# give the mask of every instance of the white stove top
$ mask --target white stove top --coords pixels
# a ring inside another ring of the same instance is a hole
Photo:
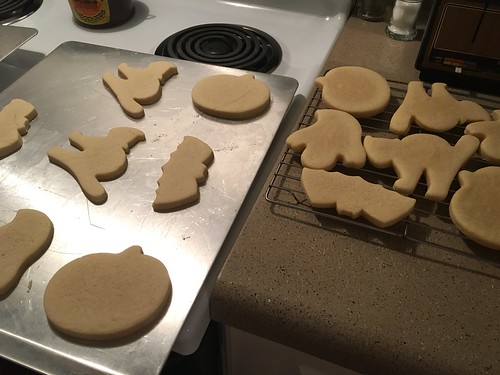
[[[22,20],[11,24],[38,29],[38,34],[24,45],[22,49],[47,55],[64,41],[77,41],[153,54],[157,46],[166,38],[176,32],[195,25],[206,23],[229,23],[249,26],[262,30],[277,40],[283,51],[282,62],[273,73],[293,77],[299,81],[298,93],[307,96],[312,88],[314,78],[321,73],[324,63],[340,32],[349,13],[351,0],[315,0],[306,2],[299,0],[255,0],[251,2],[241,1],[230,2],[217,0],[152,0],[136,1],[136,10],[134,16],[124,24],[115,28],[98,30],[82,28],[73,21],[70,8],[66,2],[53,0],[44,0],[42,6],[34,13]],[[30,66],[16,58],[14,65]]]

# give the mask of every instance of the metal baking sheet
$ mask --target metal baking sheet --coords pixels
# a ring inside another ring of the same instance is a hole
[[[270,110],[252,121],[222,121],[195,111],[191,101],[191,89],[199,79],[214,74],[244,74],[237,70],[189,62],[69,41],[60,46],[12,85],[0,94],[0,107],[5,106],[12,98],[21,98],[33,104],[38,112],[19,151],[0,161],[0,224],[10,222],[19,208],[30,208],[40,210],[49,216],[55,227],[55,235],[49,250],[25,272],[16,289],[0,302],[0,355],[44,372],[85,373],[99,372],[108,373],[154,374],[160,371],[246,196],[295,93],[297,82],[291,78],[253,73],[270,87],[272,98]],[[94,347],[74,343],[62,338],[49,327],[42,305],[45,286],[55,272],[71,260],[93,252],[120,252],[132,245],[140,245],[145,253],[162,261],[169,271],[173,286],[173,296],[167,313],[153,329],[137,339],[114,346]],[[131,149],[128,159],[128,169],[119,179],[103,183],[109,198],[105,205],[97,206],[88,201],[71,175],[48,161],[47,150],[55,144],[70,148],[67,136],[76,129],[87,135],[104,135],[115,126],[134,126],[145,132],[147,140]],[[214,149],[215,159],[209,170],[208,182],[200,188],[201,199],[198,204],[176,212],[156,213],[151,207],[162,166],[186,135],[198,137]],[[145,107],[145,118],[133,121],[123,113],[116,100],[104,87],[100,76],[107,71],[115,73],[119,62],[140,68],[160,58],[172,61],[178,66],[178,74],[165,83],[159,103]]]
[[[21,46],[27,41],[36,35],[39,32],[33,28],[10,26],[4,26],[0,25],[0,61],[2,60],[12,52]]]

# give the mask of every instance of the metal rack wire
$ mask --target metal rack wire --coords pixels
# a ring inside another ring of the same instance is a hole
[[[456,178],[452,184],[447,198],[440,202],[429,201],[424,197],[427,187],[424,177],[420,181],[412,196],[417,201],[411,216],[388,228],[380,228],[361,218],[355,219],[338,215],[335,209],[319,209],[311,207],[303,190],[300,181],[301,172],[300,155],[286,148],[266,191],[266,200],[272,203],[307,212],[320,218],[327,218],[418,242],[432,245],[441,249],[486,262],[500,267],[500,254],[470,241],[458,230],[449,217],[449,203],[453,194],[460,186]],[[391,98],[388,108],[382,113],[369,119],[359,119],[364,135],[374,135],[394,138],[397,136],[389,132],[389,123],[392,116],[403,100],[406,93],[407,84],[402,82],[389,81],[391,89]],[[371,182],[381,184],[390,189],[397,178],[394,169],[376,169],[368,163],[360,170],[350,169],[338,164],[333,170],[350,175],[358,175]],[[480,104],[490,112],[500,108],[500,98],[454,89],[448,89],[457,100],[472,100]],[[296,130],[306,127],[313,123],[316,110],[328,107],[323,103],[321,90],[316,90],[304,112]],[[439,135],[454,145],[463,134],[465,126],[458,126],[447,132]],[[462,168],[472,171],[490,165],[476,155]],[[412,126],[409,134],[426,132],[417,126]]]

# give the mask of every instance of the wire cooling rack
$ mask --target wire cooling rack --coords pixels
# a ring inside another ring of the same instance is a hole
[[[435,246],[445,250],[474,258],[500,267],[500,254],[470,241],[458,230],[449,217],[449,203],[453,194],[460,186],[457,179],[453,181],[447,198],[440,202],[429,201],[424,197],[427,187],[424,177],[420,180],[417,187],[411,196],[416,199],[415,207],[410,216],[389,228],[380,228],[361,218],[354,219],[344,216],[338,215],[335,209],[319,209],[311,207],[302,188],[300,180],[302,169],[300,162],[300,155],[286,148],[280,160],[266,192],[266,199],[272,203],[307,212],[319,218],[326,218],[384,233]],[[392,138],[398,137],[389,131],[389,123],[392,116],[404,99],[408,83],[389,81],[391,89],[391,99],[386,111],[374,117],[360,120],[363,136],[370,135]],[[393,169],[376,169],[367,162],[361,170],[347,168],[338,163],[333,170],[349,175],[357,175],[370,182],[381,184],[387,188],[392,189],[392,185],[398,178]],[[458,100],[472,100],[481,105],[489,112],[500,108],[500,98],[461,90],[449,89],[450,93]],[[299,122],[296,131],[313,123],[316,110],[328,108],[322,100],[322,92],[318,89],[314,93]],[[465,126],[458,126],[447,132],[439,135],[453,146],[464,133]],[[461,168],[473,171],[491,165],[476,155]],[[408,134],[425,133],[419,126],[412,126]],[[431,85],[425,85],[427,89]]]

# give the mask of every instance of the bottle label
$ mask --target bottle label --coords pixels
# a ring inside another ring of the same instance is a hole
[[[79,21],[84,24],[91,25],[102,25],[106,24],[110,22],[110,14],[108,0],[69,0],[70,5],[73,12],[74,17]]]

